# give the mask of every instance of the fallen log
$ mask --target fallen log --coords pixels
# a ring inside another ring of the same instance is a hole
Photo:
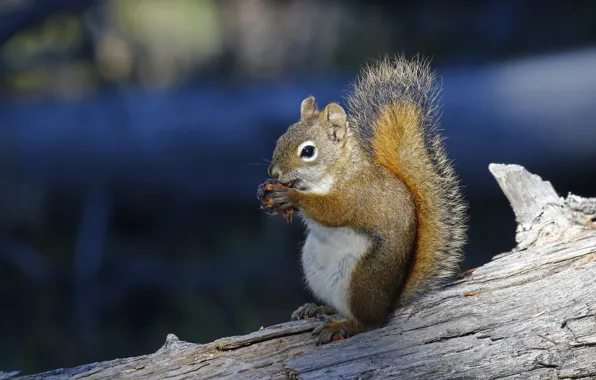
[[[311,320],[284,323],[245,335],[223,338],[207,344],[196,344],[183,341],[170,333],[161,349],[151,354],[18,377],[16,373],[0,373],[0,378],[41,379],[81,378],[90,379],[183,379],[187,378],[248,379],[387,379],[596,379],[596,226],[592,220],[596,215],[596,200],[570,195],[561,199],[550,183],[528,172],[522,166],[491,164],[489,168],[512,206],[518,225],[516,233],[517,245],[512,251],[495,256],[492,261],[476,269],[472,274],[448,284],[441,290],[425,295],[411,305],[397,311],[386,327],[317,348],[310,333],[319,322]]]

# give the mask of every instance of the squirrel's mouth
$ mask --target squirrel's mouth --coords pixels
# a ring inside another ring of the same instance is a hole
[[[305,181],[304,181],[299,178],[298,179],[283,181],[278,181],[281,186],[285,188],[292,188],[294,189],[303,191],[308,190],[308,186],[306,186]]]
[[[290,181],[278,182],[285,188],[295,188],[295,184],[299,181],[297,180],[292,180],[294,181]]]
[[[301,190],[303,191],[307,189],[306,185],[305,187],[304,185],[304,181],[300,180],[301,179],[297,179],[293,181],[292,181],[287,184],[289,188],[293,188],[297,190]]]

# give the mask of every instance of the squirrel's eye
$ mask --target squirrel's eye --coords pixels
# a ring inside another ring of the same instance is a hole
[[[316,150],[314,141],[310,140],[307,140],[300,144],[297,150],[297,153],[298,157],[304,161],[313,161],[317,158],[318,154],[317,150]]]
[[[305,159],[311,158],[314,156],[315,152],[315,147],[311,145],[307,145],[302,148],[300,155],[301,158],[307,158]]]

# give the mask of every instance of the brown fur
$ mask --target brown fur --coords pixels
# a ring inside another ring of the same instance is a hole
[[[416,205],[417,217],[416,246],[408,276],[400,299],[403,303],[413,297],[434,274],[437,268],[436,261],[441,258],[437,253],[444,247],[446,234],[441,230],[446,227],[439,218],[440,214],[436,211],[441,209],[442,198],[440,181],[426,152],[424,137],[420,128],[421,121],[420,112],[413,104],[404,103],[388,106],[382,113],[376,124],[378,132],[372,142],[375,156],[378,162],[402,179],[413,196]]]
[[[297,191],[290,191],[289,196],[291,203],[297,205],[305,215],[328,227],[350,226],[368,236],[373,243],[371,251],[365,254],[353,270],[350,285],[350,308],[355,318],[362,324],[367,326],[381,324],[394,307],[407,272],[407,265],[414,245],[416,233],[416,220],[414,200],[404,183],[392,173],[380,165],[372,165],[360,171],[349,180],[338,184],[331,193],[324,195],[309,194]]]
[[[284,174],[282,181],[301,180],[305,183],[325,182],[326,174],[331,172],[335,181],[329,191],[321,194],[290,188],[285,195],[279,195],[278,201],[294,205],[306,216],[327,227],[349,227],[367,236],[372,246],[352,268],[348,292],[348,308],[356,320],[348,323],[350,334],[382,323],[396,306],[405,304],[418,294],[435,287],[444,279],[454,274],[461,257],[461,251],[465,241],[465,209],[456,175],[443,149],[442,138],[438,133],[438,117],[435,99],[438,90],[427,64],[417,60],[411,61],[398,58],[383,60],[365,70],[348,99],[351,112],[348,116],[338,104],[332,103],[322,111],[318,110],[311,96],[301,104],[301,120],[290,128],[277,142],[272,164]],[[315,140],[323,155],[315,162],[302,162],[296,152],[296,146],[308,139]],[[338,326],[331,324],[325,329],[337,330]]]
[[[440,89],[427,62],[416,59],[409,61],[399,57],[383,59],[364,70],[348,99],[351,115],[350,123],[358,133],[365,151],[402,181],[412,195],[416,206],[416,240],[409,266],[409,270],[398,303],[402,305],[407,303],[417,295],[436,287],[444,280],[454,275],[462,256],[462,248],[465,243],[466,206],[462,199],[459,183],[443,146],[443,138],[439,132],[439,110],[436,100]]]

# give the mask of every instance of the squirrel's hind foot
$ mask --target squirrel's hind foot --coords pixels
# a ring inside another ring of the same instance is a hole
[[[330,318],[326,318],[326,320],[313,330],[312,334],[317,336],[316,345],[322,345],[334,341],[341,340],[348,338],[366,330],[362,325],[355,321],[347,319],[338,320],[334,320]]]
[[[317,318],[328,315],[332,315],[337,313],[333,307],[325,305],[323,306],[319,306],[313,303],[306,303],[291,314],[291,320],[296,320],[313,318]]]

